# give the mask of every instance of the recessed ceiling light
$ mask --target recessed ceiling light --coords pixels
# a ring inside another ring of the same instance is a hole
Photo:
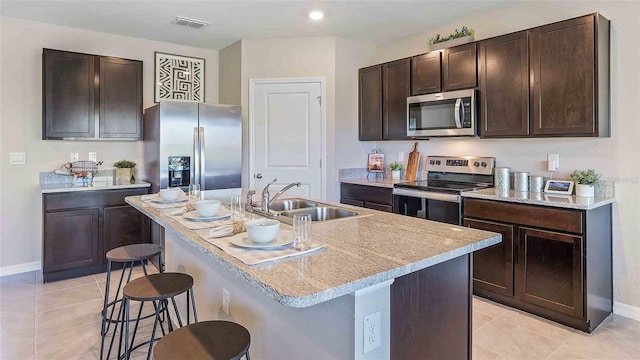
[[[309,18],[315,21],[319,21],[319,20],[323,19],[324,15],[323,11],[315,10],[309,13]]]

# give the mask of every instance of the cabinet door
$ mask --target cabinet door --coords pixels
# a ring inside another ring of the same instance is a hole
[[[479,73],[478,77],[480,92],[480,133],[481,137],[524,136],[529,135],[529,85],[527,31],[515,33],[490,39],[479,43]]]
[[[383,80],[383,139],[408,139],[407,134],[407,97],[410,96],[410,59],[404,59],[383,64],[382,68]]]
[[[142,62],[138,61],[107,57],[100,57],[100,129],[99,133],[101,138],[111,138],[142,139]]]
[[[531,67],[530,72],[531,81],[532,133],[536,135],[596,135],[594,106],[595,68],[594,31],[594,17],[590,16],[569,20],[540,27],[531,31],[530,40]]]
[[[149,227],[150,228],[149,218],[131,206],[125,205],[123,206],[108,207],[104,208],[104,237],[105,241],[104,250],[105,255],[109,250],[122,246],[139,243],[150,243]]]
[[[95,137],[96,114],[95,109],[95,95],[97,91],[94,84],[95,70],[95,57],[90,55],[53,50],[43,49],[43,139],[78,138],[91,138]]]
[[[474,290],[482,289],[503,295],[513,297],[514,293],[514,264],[513,260],[514,252],[514,244],[513,240],[514,226],[487,221],[464,219],[462,224],[467,227],[500,233],[502,236],[502,242],[487,248],[473,252],[473,274]]]
[[[477,51],[476,42],[459,46],[444,50],[443,69],[443,85],[444,91],[448,91],[460,89],[471,88],[477,86]]]
[[[572,316],[583,318],[583,237],[549,231],[538,230],[524,227],[519,227],[519,247],[516,271],[516,293],[519,300]]]
[[[376,65],[359,70],[359,140],[382,140],[382,65]]]
[[[411,95],[417,95],[441,92],[442,88],[441,83],[442,52],[438,51],[434,51],[429,53],[413,57],[411,60]]]
[[[44,246],[44,273],[96,265],[100,262],[99,249],[99,208],[90,208],[78,210],[45,213]]]

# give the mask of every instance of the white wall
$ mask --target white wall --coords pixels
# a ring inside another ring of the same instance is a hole
[[[241,83],[242,85],[241,76],[242,42],[239,41],[219,51],[219,97],[220,103],[224,104],[241,105]]]
[[[614,301],[618,310],[623,312],[627,309],[640,319],[640,287],[636,284],[640,276],[640,182],[640,147],[637,142],[640,137],[640,108],[637,104],[640,93],[640,49],[636,31],[640,13],[640,3],[607,1],[591,2],[567,2],[523,2],[506,6],[500,6],[493,13],[461,19],[447,26],[378,47],[376,59],[372,63],[378,63],[426,52],[427,39],[436,33],[447,34],[455,28],[465,25],[476,29],[476,39],[482,39],[595,12],[599,12],[611,21],[611,115],[612,137],[599,139],[575,139],[449,140],[421,141],[419,149],[422,155],[475,155],[496,156],[498,166],[508,166],[517,171],[525,170],[537,174],[547,175],[545,167],[546,154],[551,152],[560,154],[560,167],[556,177],[567,178],[569,173],[575,169],[595,168],[606,179],[616,181],[617,202],[613,210]],[[378,142],[377,145],[389,155],[390,161],[395,159],[397,151],[411,151],[412,142]],[[625,308],[624,303],[636,309]]]
[[[336,76],[335,133],[335,156],[333,160],[335,170],[346,168],[364,168],[367,160],[367,155],[373,147],[371,142],[358,142],[358,69],[370,64],[375,54],[375,49],[373,45],[364,44],[342,38],[336,38],[336,51],[335,72]],[[329,174],[328,182],[333,182],[332,186],[333,192],[328,192],[328,200],[339,202],[339,184],[337,180],[337,174]]]
[[[112,167],[113,162],[122,159],[129,159],[143,165],[142,142],[48,141],[41,140],[42,104],[41,94],[42,82],[41,60],[42,48],[49,48],[143,60],[143,98],[144,108],[153,105],[154,78],[154,51],[206,58],[206,83],[205,94],[207,102],[218,103],[218,51],[201,49],[77,29],[4,17],[0,18],[0,238],[0,269],[19,264],[41,261],[42,235],[42,204],[39,186],[39,172],[52,171],[68,160],[70,152],[79,152],[81,159],[87,159],[89,151],[97,151],[99,159],[104,161],[103,169]],[[9,152],[26,152],[27,165],[9,165]]]

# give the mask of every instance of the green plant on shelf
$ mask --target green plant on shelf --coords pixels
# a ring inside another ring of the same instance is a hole
[[[134,168],[136,165],[136,163],[132,161],[126,160],[121,160],[116,162],[112,165],[116,168]]]
[[[468,28],[464,25],[461,30],[456,28],[454,32],[447,36],[443,37],[439,34],[436,34],[436,36],[429,39],[428,44],[431,45],[442,42],[450,40],[467,36],[475,36],[475,32],[472,28]]]
[[[589,169],[585,171],[575,170],[571,175],[572,180],[577,184],[586,185],[594,185],[600,178],[602,174],[597,174],[593,169]]]
[[[394,171],[398,170],[402,170],[403,168],[403,164],[397,162],[393,162],[389,164],[389,170]]]

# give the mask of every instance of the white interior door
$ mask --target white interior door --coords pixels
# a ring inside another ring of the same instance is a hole
[[[299,196],[316,199],[324,198],[322,161],[324,152],[324,79],[278,79],[274,80],[251,80],[250,109],[250,163],[251,187],[256,189],[258,202],[262,188],[274,179],[278,180],[269,188],[272,196],[281,188],[292,182],[301,182],[301,187],[292,187],[284,196]]]

